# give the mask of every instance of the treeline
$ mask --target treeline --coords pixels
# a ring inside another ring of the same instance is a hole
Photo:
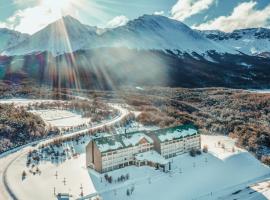
[[[67,110],[78,113],[83,117],[87,118],[91,118],[92,123],[93,122],[99,122],[103,120],[117,116],[118,112],[117,110],[111,107],[107,104],[96,98],[95,97],[92,101],[76,99],[77,100],[63,101],[42,102],[38,102],[30,104],[27,107],[28,110],[50,109],[54,109]]]
[[[50,134],[55,134],[59,131],[52,129],[48,129],[43,121],[40,117],[28,112],[22,107],[16,107],[12,104],[0,104],[0,153],[5,151],[11,148],[13,148],[44,137]]]
[[[251,152],[264,162],[270,165],[270,156],[269,156],[270,148],[270,94],[261,94],[251,93],[246,91],[221,88],[183,89],[185,88],[146,88],[143,91],[129,90],[121,94],[125,100],[133,109],[142,112],[136,119],[141,123],[147,125],[155,125],[160,127],[192,122],[198,126],[203,133],[210,134],[221,134],[230,136],[238,139],[237,144]]]

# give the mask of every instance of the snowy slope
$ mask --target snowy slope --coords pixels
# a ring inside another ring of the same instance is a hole
[[[262,28],[252,28],[248,29],[244,29],[236,30],[230,33],[226,33],[219,31],[201,31],[201,33],[205,35],[207,38],[220,44],[227,47],[236,49],[237,50],[250,55],[255,55],[267,52],[270,52],[270,29]]]
[[[226,52],[237,53],[228,48],[224,48],[214,42],[207,39],[181,22],[162,16],[152,15],[145,15],[135,20],[131,21],[124,26],[119,27],[108,31],[104,33],[102,38],[106,45],[116,47],[122,46],[131,48],[146,49],[175,49],[179,50],[183,52],[191,52],[204,53],[210,50],[215,50],[218,52]]]
[[[49,156],[44,156],[42,160],[33,170],[38,166],[42,173],[38,175],[32,175],[29,171],[32,167],[26,168],[27,155],[23,155],[13,162],[7,172],[7,181],[10,185],[11,189],[18,199],[36,200],[37,199],[41,200],[56,199],[53,195],[54,188],[55,186],[56,192],[69,193],[73,195],[72,199],[76,199],[80,197],[81,188],[83,188],[84,195],[100,193],[104,200],[128,200],[163,200],[167,199],[172,200],[177,200],[181,199],[188,200],[194,199],[198,200],[237,199],[235,198],[227,198],[227,195],[253,184],[269,176],[270,168],[262,164],[249,153],[235,146],[235,140],[224,136],[210,136],[202,135],[202,146],[208,145],[209,153],[194,157],[184,154],[170,159],[172,169],[171,173],[165,173],[150,167],[144,166],[140,167],[130,166],[107,173],[115,180],[122,175],[129,174],[129,180],[119,182],[107,183],[104,178],[104,174],[99,174],[94,171],[85,168],[85,147],[91,138],[88,136],[81,138],[80,142],[72,141],[66,142],[60,147],[54,147],[55,151],[62,152],[65,148],[70,150],[63,156],[59,157],[59,162],[57,162]],[[128,197],[126,190],[135,187],[134,193]],[[22,180],[22,173],[23,169],[27,172],[26,180]],[[73,157],[72,149],[79,154]],[[237,200],[246,200],[249,195]],[[217,143],[224,144],[225,149]],[[7,158],[0,160],[0,162],[4,162]],[[253,199],[260,200],[265,198],[255,198]],[[233,147],[236,151],[231,151]]]
[[[11,48],[6,51],[5,54],[9,54],[22,55],[28,54],[36,52],[41,52],[48,51],[55,55],[62,54],[66,52],[72,52],[77,50],[82,49],[82,47],[85,43],[89,43],[93,40],[95,40],[97,28],[81,24],[79,21],[70,16],[67,16],[60,19],[49,25],[40,31],[34,34],[28,39],[21,43],[17,46],[15,48]]]
[[[10,55],[22,55],[37,52],[49,51],[55,55],[62,54],[66,52],[73,52],[77,50],[83,50],[104,47],[126,47],[134,49],[164,49],[179,50],[183,52],[196,52],[200,54],[207,52],[205,51],[214,50],[221,53],[229,52],[227,53],[237,54],[237,52],[229,48],[223,47],[215,42],[208,39],[196,31],[194,31],[184,24],[178,21],[167,18],[168,17],[153,15],[145,15],[128,23],[124,26],[113,29],[108,29],[101,31],[97,28],[81,24],[79,21],[69,16],[67,16],[53,23],[31,36],[30,38],[14,48],[9,49],[5,54]]]
[[[6,49],[17,45],[18,44],[29,37],[29,35],[20,33],[20,32],[15,31],[4,28],[0,28],[0,53]]]
[[[29,37],[29,36],[5,29],[0,29],[0,52],[5,50],[3,54],[10,55],[23,55],[38,52],[48,51],[55,55],[82,50],[104,47],[127,47],[133,49],[163,49],[178,50],[189,53],[194,52],[201,54],[214,49],[218,53],[226,53],[236,54],[240,52],[251,55],[263,55],[268,57],[270,50],[270,29],[262,28],[255,28],[236,30],[230,33],[212,30],[210,31],[198,31],[190,28],[181,22],[163,16],[153,15],[143,15],[137,19],[129,21],[126,25],[112,29],[101,29],[82,24],[76,19],[70,16],[64,17],[49,25],[40,31]]]

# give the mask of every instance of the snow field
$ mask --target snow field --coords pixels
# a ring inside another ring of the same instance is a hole
[[[64,150],[69,149],[65,156],[63,156],[57,162],[49,156],[42,155],[44,156],[39,165],[36,165],[32,168],[33,161],[30,166],[31,167],[26,167],[27,156],[26,154],[15,161],[13,165],[11,165],[8,171],[8,180],[12,189],[14,190],[14,192],[19,199],[25,199],[29,200],[34,199],[44,200],[57,199],[54,195],[54,189],[56,194],[61,193],[67,193],[72,194],[72,199],[76,199],[80,197],[82,190],[84,194],[86,194],[95,192],[95,188],[91,181],[89,176],[88,171],[85,167],[85,146],[90,139],[89,137],[84,137],[79,143],[75,142],[67,142],[61,147],[54,147],[55,152],[59,152],[60,154]],[[37,166],[41,173],[34,175],[29,172],[30,170],[35,171]],[[27,174],[25,179],[22,181],[22,171],[25,170]]]
[[[91,119],[89,118],[84,118],[80,115],[66,110],[33,110],[31,112],[40,116],[44,121],[53,126],[55,126],[59,128],[77,126],[89,123]]]
[[[138,200],[142,199],[153,200],[158,200],[171,199],[169,200],[190,199],[216,199],[228,196],[239,188],[244,188],[248,185],[251,185],[268,176],[270,172],[268,167],[262,164],[249,153],[234,146],[234,140],[224,136],[206,136],[202,135],[202,146],[208,145],[209,153],[203,153],[200,156],[192,157],[187,154],[182,155],[169,159],[172,163],[172,171],[169,173],[165,173],[150,167],[138,167],[132,166],[107,173],[114,179],[112,184],[105,181],[104,175],[85,168],[85,146],[90,139],[89,137],[84,137],[77,145],[76,141],[67,143],[58,149],[60,152],[67,148],[79,154],[73,157],[71,151],[66,155],[64,159],[57,163],[53,162],[49,159],[44,159],[38,166],[42,174],[34,176],[28,173],[26,179],[22,181],[22,171],[27,170],[26,163],[26,155],[17,160],[9,169],[8,174],[8,180],[15,194],[21,199],[33,200],[37,199],[42,200],[54,199],[53,194],[54,186],[57,192],[68,192],[72,194],[74,198],[79,198],[82,184],[84,195],[99,193],[106,200],[123,200],[127,199]],[[119,176],[129,174],[130,179],[120,182],[115,181]],[[131,196],[127,196],[127,190],[131,188],[134,187],[134,191]],[[57,180],[55,176],[57,170],[58,176]],[[236,151],[231,151],[233,146]],[[65,177],[66,185],[63,182]]]

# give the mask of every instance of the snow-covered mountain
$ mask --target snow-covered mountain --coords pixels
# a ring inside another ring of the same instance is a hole
[[[0,53],[5,50],[12,47],[17,45],[29,37],[29,35],[20,33],[20,32],[15,31],[4,28],[0,28]]]
[[[77,20],[70,16],[64,17],[46,27],[15,47],[8,49],[4,54],[11,55],[23,55],[38,52],[48,51],[55,55],[62,54],[68,52],[73,52],[79,50],[85,50],[103,47],[127,47],[133,49],[162,49],[179,50],[183,52],[203,54],[212,50],[221,53],[229,52],[227,53],[237,54],[237,51],[230,48],[224,47],[216,42],[206,38],[200,33],[193,30],[181,22],[163,16],[151,15],[145,15],[143,16],[131,21],[124,26],[119,27],[102,31],[97,28],[82,24]]]
[[[177,49],[183,52],[195,52],[200,54],[210,50],[214,50],[218,52],[234,52],[229,48],[224,48],[215,42],[211,41],[182,23],[178,21],[162,16],[154,15],[145,15],[135,20],[131,21],[124,26],[113,29],[107,31],[102,35],[102,39],[106,45],[116,47],[122,46],[131,48],[144,49],[169,49],[173,50]]]
[[[256,28],[236,30],[230,33],[218,31],[198,31],[190,28],[181,22],[163,16],[153,15],[144,15],[136,19],[129,21],[126,25],[112,29],[101,29],[83,24],[76,19],[70,16],[66,16],[58,20],[31,36],[12,31],[5,29],[0,29],[0,52],[6,55],[24,55],[39,52],[43,52],[47,51],[56,56],[62,54],[82,50],[89,50],[104,47],[127,47],[131,49],[155,49],[162,50],[167,49],[190,53],[195,52],[201,55],[205,55],[209,51],[215,51],[218,53],[224,53],[237,54],[240,52],[250,55],[268,56],[270,52],[270,29],[262,28]]]
[[[230,33],[227,33],[219,31],[199,31],[208,38],[224,46],[226,46],[230,48],[233,48],[246,54],[253,55],[268,55],[270,51],[270,29],[264,28],[252,28],[248,29],[242,29],[236,30]]]
[[[34,34],[15,47],[10,48],[3,54],[12,55],[23,55],[32,53],[37,52],[42,52],[46,51],[50,52],[55,55],[72,52],[83,48],[87,42],[88,44],[95,40],[97,35],[97,28],[82,24],[74,18],[70,16],[66,16],[51,24],[46,27],[38,32]]]

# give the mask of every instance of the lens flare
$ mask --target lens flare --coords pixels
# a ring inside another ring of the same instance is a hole
[[[42,0],[41,3],[41,5],[47,8],[51,9],[52,12],[60,12],[65,10],[69,8],[69,7],[72,3],[72,0],[55,0],[57,1],[53,0]]]

